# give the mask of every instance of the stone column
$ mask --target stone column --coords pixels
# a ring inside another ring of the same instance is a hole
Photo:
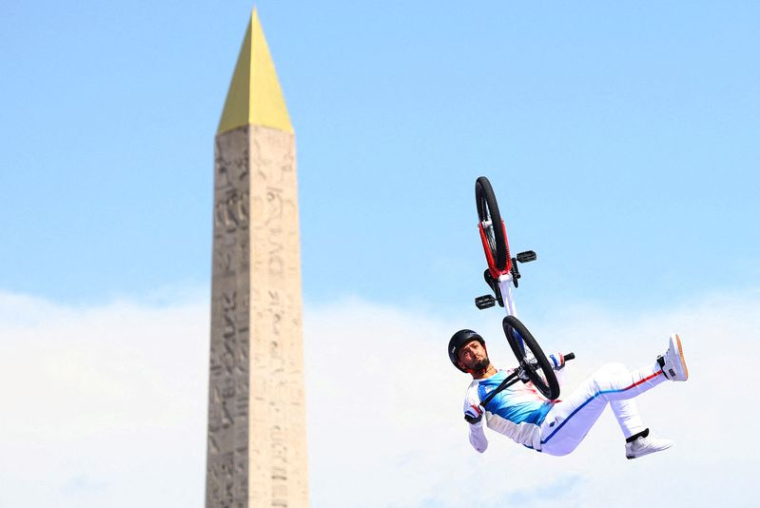
[[[307,462],[303,362],[301,285],[295,139],[285,104],[258,18],[254,10],[244,40],[216,138],[215,155],[213,265],[209,413],[206,507],[308,507]]]

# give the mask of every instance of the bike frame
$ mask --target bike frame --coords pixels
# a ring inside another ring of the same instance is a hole
[[[493,258],[484,227],[484,223],[479,223],[478,226],[484,251],[487,261],[489,270],[493,278],[497,281],[502,297],[506,314],[518,317],[512,291],[513,283],[514,280],[511,271],[513,261],[508,254],[506,266],[504,270],[500,270],[496,267],[496,263]],[[509,244],[504,221],[502,221],[503,229],[508,253],[509,251]],[[485,226],[491,225],[486,222]]]
[[[514,285],[514,277],[512,273],[512,263],[515,262],[509,255],[510,252],[506,226],[502,219],[502,226],[504,234],[504,238],[507,249],[507,262],[504,270],[499,270],[496,266],[484,227],[490,226],[489,222],[478,224],[482,244],[487,261],[490,274],[497,282],[502,299],[503,305],[507,316],[511,316],[518,317],[517,311],[512,290]],[[522,347],[522,338],[518,335]]]
[[[497,280],[504,304],[506,315],[511,315],[515,317],[518,317],[513,295],[512,291],[513,285],[513,277],[511,273],[508,273],[500,276]]]

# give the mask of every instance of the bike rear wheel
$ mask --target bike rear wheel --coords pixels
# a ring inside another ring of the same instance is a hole
[[[486,240],[495,268],[500,271],[508,269],[508,264],[510,256],[503,222],[501,218],[496,198],[489,180],[485,177],[481,175],[476,181],[475,189],[477,210],[481,228]]]
[[[560,394],[560,388],[552,364],[547,358],[535,339],[524,324],[515,317],[510,315],[505,317],[502,324],[504,332],[511,348],[527,377],[531,381],[538,391],[548,399],[553,400],[558,398]]]

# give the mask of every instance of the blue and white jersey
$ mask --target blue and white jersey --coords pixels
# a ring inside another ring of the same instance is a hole
[[[498,393],[485,407],[486,423],[488,427],[510,438],[519,443],[533,448],[540,449],[540,427],[547,414],[553,408],[553,403],[541,395],[530,383],[526,384],[518,382]],[[485,379],[474,380],[468,388],[464,405],[465,411],[472,405],[479,405],[481,401],[507,377],[512,371],[499,370],[497,374]]]

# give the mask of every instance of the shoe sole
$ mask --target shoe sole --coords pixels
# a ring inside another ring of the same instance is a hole
[[[626,459],[631,460],[638,458],[644,457],[648,455],[662,451],[664,451],[672,447],[674,443],[672,443],[667,446],[663,448],[648,451],[645,453],[637,455],[630,455],[626,454]]]
[[[674,336],[680,361],[683,368],[684,373],[684,377],[683,381],[688,380],[689,376],[689,372],[684,357],[682,344],[679,335],[675,332],[672,337]]]

